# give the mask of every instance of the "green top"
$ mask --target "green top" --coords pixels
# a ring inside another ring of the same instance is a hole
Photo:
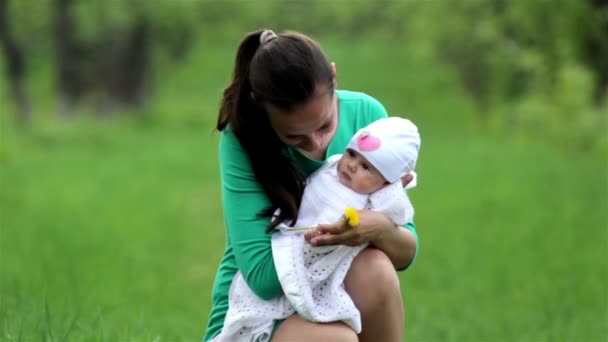
[[[228,291],[236,272],[240,270],[249,286],[256,295],[263,299],[268,300],[283,295],[274,264],[271,247],[271,234],[265,233],[270,217],[258,218],[257,213],[271,205],[270,201],[256,180],[248,159],[237,138],[230,130],[224,129],[221,134],[219,147],[220,169],[222,183],[223,203],[226,232],[226,244],[225,251],[217,272],[212,294],[213,304],[204,341],[210,340],[220,333],[228,307]],[[351,138],[358,130],[380,118],[387,117],[387,111],[377,100],[363,93],[337,90],[339,109],[338,127],[334,136],[327,149],[326,156],[343,153]],[[325,161],[318,161],[309,159],[294,148],[288,147],[287,153],[295,162],[298,167],[307,176],[323,165]],[[415,227],[412,221],[404,226],[416,235]]]

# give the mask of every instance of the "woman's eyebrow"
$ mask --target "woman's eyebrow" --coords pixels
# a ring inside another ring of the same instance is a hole
[[[333,116],[330,110],[330,114],[326,116],[325,120],[323,121],[321,126],[319,127],[321,128],[323,127],[331,124],[333,120]]]
[[[322,121],[322,124],[316,129],[320,129],[326,126],[331,125],[333,118],[332,114],[333,110],[329,112],[329,115],[326,115],[326,117],[324,121]],[[285,136],[288,138],[296,138],[298,137],[305,136],[304,134],[286,134]]]
[[[303,134],[286,134],[286,137],[289,138],[295,138],[300,137],[305,135]],[[331,118],[326,121],[322,123],[322,125],[318,128],[316,129],[320,129],[325,127],[331,124]]]

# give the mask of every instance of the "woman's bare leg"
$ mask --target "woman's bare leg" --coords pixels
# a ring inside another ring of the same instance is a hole
[[[369,247],[360,252],[354,260],[345,280],[345,287],[361,313],[362,323],[362,331],[359,335],[359,341],[374,341],[393,342],[402,341],[404,333],[404,311],[399,279],[389,258],[381,251],[375,248]]]
[[[272,338],[272,342],[311,342],[309,341],[321,342],[325,341],[330,342],[355,342],[359,341],[356,333],[348,326],[341,322],[329,323],[315,323],[302,319],[299,315],[294,314],[279,325]]]

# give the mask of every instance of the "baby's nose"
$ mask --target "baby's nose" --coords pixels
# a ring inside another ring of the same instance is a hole
[[[352,172],[356,171],[356,162],[352,161],[348,164],[349,171],[350,170]]]

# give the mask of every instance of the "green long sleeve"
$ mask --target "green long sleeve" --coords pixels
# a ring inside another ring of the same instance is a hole
[[[213,306],[204,340],[208,341],[220,333],[228,307],[228,292],[236,272],[240,270],[252,291],[262,299],[271,299],[282,294],[272,254],[270,235],[264,231],[271,218],[258,218],[257,213],[271,205],[268,198],[255,178],[247,157],[236,136],[228,128],[221,132],[219,148],[219,156],[226,235],[226,248],[217,272],[213,290]],[[386,110],[377,100],[363,93],[337,90],[339,112],[338,127],[327,149],[326,156],[342,153],[355,133],[375,120],[388,116]],[[324,164],[324,161],[310,160],[293,148],[286,151],[305,175],[309,175]],[[412,222],[403,227],[417,234]]]

